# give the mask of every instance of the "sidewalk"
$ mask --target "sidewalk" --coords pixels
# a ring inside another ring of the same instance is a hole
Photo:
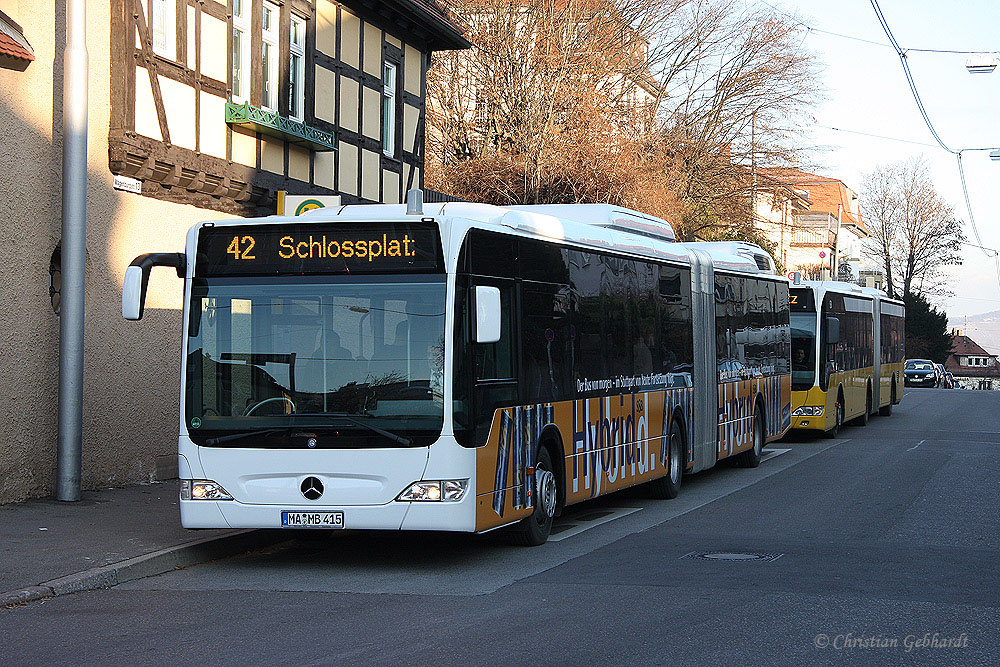
[[[178,481],[84,493],[80,502],[70,503],[47,499],[0,505],[0,606],[13,601],[5,593],[21,591],[15,598],[25,601],[62,593],[97,588],[199,562],[227,556],[284,539],[278,531],[208,530],[192,531],[181,528],[178,505]]]

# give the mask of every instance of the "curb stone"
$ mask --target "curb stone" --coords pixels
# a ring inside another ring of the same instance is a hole
[[[110,588],[122,583],[164,573],[172,570],[226,557],[293,539],[287,532],[269,530],[244,530],[226,535],[200,539],[163,549],[108,565],[90,569],[54,579],[37,585],[0,593],[0,608],[10,607],[70,593]]]

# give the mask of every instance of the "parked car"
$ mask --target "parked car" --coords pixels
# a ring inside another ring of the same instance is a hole
[[[955,389],[956,387],[954,377],[952,373],[946,371],[946,375],[945,388],[950,389]]]
[[[947,372],[943,365],[939,363],[934,363],[935,370],[937,377],[937,381],[936,388],[945,388],[946,380],[946,374]]]
[[[936,387],[938,383],[937,371],[933,362],[926,359],[910,359],[905,362],[904,369],[904,385],[908,387]]]

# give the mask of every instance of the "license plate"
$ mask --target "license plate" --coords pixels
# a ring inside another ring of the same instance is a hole
[[[294,528],[306,528],[339,529],[344,528],[344,517],[343,512],[338,511],[334,512],[297,512],[283,511],[281,514],[281,523],[282,527]]]

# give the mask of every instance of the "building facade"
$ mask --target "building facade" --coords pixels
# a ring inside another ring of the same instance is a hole
[[[793,169],[773,168],[758,170],[759,192],[767,192],[768,196],[791,209],[791,225],[784,224],[789,215],[782,213],[782,224],[778,225],[772,216],[762,228],[777,248],[783,264],[788,271],[801,271],[806,279],[837,279],[859,282],[861,272],[863,241],[870,235],[860,213],[857,194],[840,180]],[[758,216],[762,207],[758,202]]]
[[[400,202],[409,187],[422,187],[426,74],[433,51],[468,47],[458,27],[430,0],[227,0],[91,0],[86,4],[89,58],[88,204],[83,471],[84,489],[170,477],[175,469],[179,378],[181,283],[167,272],[153,272],[142,326],[126,322],[120,316],[120,288],[128,262],[142,252],[183,250],[186,230],[200,220],[275,213],[279,193],[340,195],[344,203]],[[7,343],[0,354],[1,396],[8,413],[0,425],[0,503],[49,493],[54,484],[58,371],[62,147],[62,65],[66,20],[64,3],[0,0],[0,146],[9,164],[0,185],[6,223],[0,229],[0,251],[6,279],[0,287],[0,301],[7,326]]]
[[[952,336],[952,351],[944,364],[947,371],[951,372],[955,379],[956,388],[986,390],[1000,390],[1000,364],[996,355],[990,353],[960,330],[954,330]]]

